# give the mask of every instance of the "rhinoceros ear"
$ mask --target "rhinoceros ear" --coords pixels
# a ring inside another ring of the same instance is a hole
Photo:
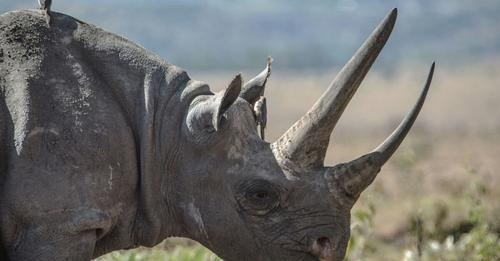
[[[241,89],[242,83],[242,79],[239,73],[231,82],[225,90],[214,95],[200,95],[192,101],[186,116],[186,122],[187,132],[192,141],[199,144],[206,144],[213,138],[212,134],[220,130],[223,126],[225,119],[224,115],[235,101],[238,99]]]
[[[217,100],[218,105],[216,113],[213,115],[216,116],[212,119],[214,129],[217,131],[220,127],[224,114],[237,99],[241,91],[242,83],[242,79],[241,74],[237,74],[226,89],[223,94],[218,97]]]
[[[265,69],[258,75],[249,81],[244,85],[240,95],[240,97],[246,100],[253,107],[260,97],[264,95],[265,88],[267,81],[271,74],[271,65],[273,61],[272,57],[268,57],[267,65]]]

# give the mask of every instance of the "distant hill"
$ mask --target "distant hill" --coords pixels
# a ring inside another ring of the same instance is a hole
[[[312,70],[341,66],[360,45],[365,38],[392,7],[400,9],[398,23],[391,39],[379,62],[384,68],[393,69],[402,64],[427,63],[437,59],[441,65],[455,65],[498,56],[500,49],[500,1],[494,0],[467,1],[463,0],[375,0],[365,1],[343,0],[334,1],[328,0],[253,0],[241,1],[219,0],[99,0],[54,0],[54,9],[71,15],[132,39],[162,56],[172,63],[194,70],[244,70],[262,67],[267,55],[272,55],[280,69]],[[36,7],[36,0],[1,0],[0,12],[23,8]]]

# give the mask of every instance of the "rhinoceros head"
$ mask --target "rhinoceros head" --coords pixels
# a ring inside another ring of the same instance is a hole
[[[270,64],[261,74],[244,85],[241,76],[236,76],[225,91],[216,94],[199,96],[192,101],[183,126],[184,139],[191,144],[183,153],[188,160],[181,169],[186,174],[181,185],[188,188],[189,194],[183,205],[183,221],[188,229],[187,235],[199,241],[227,260],[343,260],[350,233],[350,210],[364,189],[372,182],[383,165],[395,151],[410,129],[422,106],[433,75],[433,65],[424,88],[417,103],[390,137],[373,151],[352,161],[327,168],[323,163],[331,133],[342,113],[389,37],[398,13],[394,9],[382,22],[342,70],[327,90],[308,112],[274,143],[268,143],[261,139],[256,130],[254,104],[262,94],[270,72]]]

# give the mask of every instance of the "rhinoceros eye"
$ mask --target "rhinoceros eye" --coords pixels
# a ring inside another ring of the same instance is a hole
[[[253,200],[260,201],[266,200],[270,198],[271,195],[266,191],[260,191],[256,192],[251,195],[253,198]]]
[[[278,208],[280,201],[280,196],[279,191],[274,185],[267,181],[263,180],[252,180],[244,183],[239,187],[238,192],[237,200],[241,208],[250,214],[255,215],[264,215]]]

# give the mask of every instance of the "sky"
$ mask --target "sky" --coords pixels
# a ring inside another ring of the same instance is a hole
[[[262,67],[268,55],[272,55],[276,66],[284,70],[319,70],[339,67],[345,63],[386,14],[393,8],[398,7],[398,21],[391,38],[377,63],[382,70],[391,70],[404,66],[428,64],[435,60],[442,66],[456,67],[498,58],[500,53],[500,1],[494,0],[312,0],[305,1],[293,0],[141,0],[53,0],[53,9],[126,37],[146,47],[172,63],[185,68],[204,71],[217,70],[231,70],[240,71]],[[33,8],[37,6],[37,0],[0,0],[0,13],[18,9]]]

